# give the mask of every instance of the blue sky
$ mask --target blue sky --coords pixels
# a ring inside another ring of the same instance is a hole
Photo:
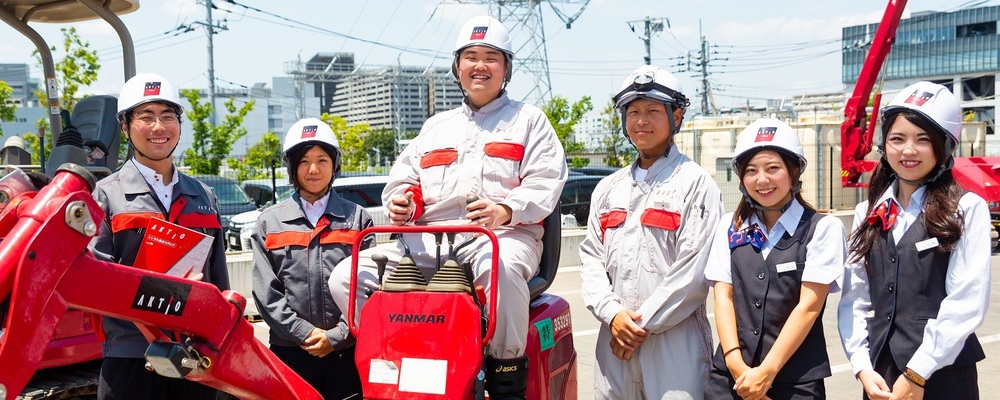
[[[679,71],[678,61],[699,48],[699,30],[708,40],[717,59],[709,64],[716,106],[721,107],[763,103],[761,99],[844,90],[840,80],[840,39],[841,27],[880,21],[886,1],[845,2],[840,0],[784,0],[767,2],[735,1],[592,0],[569,30],[553,10],[553,5],[565,15],[575,14],[582,4],[580,0],[541,4],[553,93],[574,100],[591,95],[595,106],[602,107],[619,87],[626,74],[643,63],[644,43],[630,28],[627,22],[648,17],[669,19],[669,26],[651,40],[653,63],[673,70],[696,105],[696,88],[701,84],[692,72]],[[482,0],[267,1],[263,0],[238,0],[242,6],[217,0],[213,18],[223,20],[228,29],[214,36],[217,88],[235,88],[270,81],[272,76],[284,76],[285,63],[301,57],[304,61],[317,52],[354,52],[356,63],[448,66],[457,30],[468,17],[489,12]],[[137,71],[160,73],[178,87],[207,88],[207,40],[203,28],[180,34],[179,26],[205,20],[205,7],[194,0],[144,0],[139,10],[122,17],[137,44]],[[101,21],[74,24],[103,60],[99,81],[84,92],[116,94],[123,81],[120,46],[112,30]],[[0,63],[33,63],[31,43],[7,26],[0,23]],[[904,17],[921,10],[951,11],[972,6],[997,5],[1000,1],[954,1],[910,0]],[[530,76],[517,73],[509,88],[514,98],[524,97],[532,84]],[[60,40],[59,28],[69,25],[31,24],[50,42]],[[528,37],[515,35],[515,43],[523,43]],[[40,67],[33,70],[33,75],[40,78]]]

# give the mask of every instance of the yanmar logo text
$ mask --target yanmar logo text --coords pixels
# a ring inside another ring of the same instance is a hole
[[[130,308],[170,315],[179,316],[183,314],[184,308],[192,285],[173,282],[149,276],[142,277]]]
[[[445,324],[445,315],[441,314],[415,314],[389,313],[388,318],[390,323],[411,323],[434,324]]]

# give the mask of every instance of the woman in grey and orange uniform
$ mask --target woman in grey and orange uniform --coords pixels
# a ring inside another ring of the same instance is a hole
[[[329,400],[338,400],[360,395],[361,384],[354,360],[354,338],[350,334],[345,317],[333,301],[327,283],[332,269],[351,254],[354,240],[362,229],[372,226],[371,217],[364,208],[340,197],[331,187],[341,165],[341,151],[334,132],[327,124],[317,118],[306,118],[295,123],[287,132],[283,146],[282,158],[295,191],[289,199],[268,208],[259,216],[251,241],[254,256],[253,279],[253,295],[262,317],[269,327],[270,349],[284,362]],[[362,242],[362,248],[372,247],[375,238],[371,235]]]
[[[702,247],[711,241],[713,229],[722,213],[721,192],[703,168],[679,151],[674,141],[689,102],[682,93],[679,81],[665,69],[644,65],[628,76],[614,100],[622,115],[624,134],[638,151],[638,158],[633,164],[602,179],[594,190],[586,237],[580,247],[583,301],[601,323],[596,350],[595,399],[702,399],[710,363],[711,329],[707,320],[706,303],[707,289],[703,276],[708,254]]]
[[[989,301],[991,264],[990,214],[984,199],[962,189],[952,176],[953,152],[960,142],[963,115],[958,99],[943,86],[929,82],[919,82],[902,90],[881,112],[882,138],[878,148],[883,155],[869,182],[867,200],[856,207],[848,263],[839,310],[839,329],[845,350],[867,399],[906,399],[979,399],[977,362],[986,356],[974,332],[983,322]]]
[[[740,177],[739,185],[743,198],[735,212],[726,214],[717,227],[705,276],[714,288],[715,316],[720,343],[713,360],[713,368],[705,398],[718,399],[751,400],[767,398],[774,400],[825,398],[824,378],[831,375],[822,324],[822,313],[828,293],[837,291],[846,252],[846,240],[843,225],[837,217],[821,215],[802,198],[800,179],[806,166],[803,149],[796,132],[787,124],[777,119],[765,118],[751,123],[738,136],[731,167]]]

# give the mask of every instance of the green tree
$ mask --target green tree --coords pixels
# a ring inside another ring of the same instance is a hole
[[[54,65],[60,90],[60,107],[71,112],[79,99],[77,94],[81,86],[86,86],[94,83],[97,79],[100,66],[97,51],[90,48],[89,42],[82,40],[75,28],[60,28],[63,35],[62,50],[64,54]],[[48,104],[46,93],[43,88],[35,92],[40,104]],[[58,50],[55,45],[50,48],[54,57]],[[40,65],[41,58],[36,49],[34,53]]]
[[[199,91],[194,89],[183,89],[182,94],[188,101],[191,107],[184,115],[191,120],[193,131],[193,139],[191,147],[184,151],[184,164],[190,167],[193,174],[203,174],[218,175],[223,161],[227,159],[235,142],[247,134],[247,130],[242,125],[246,115],[252,110],[255,103],[252,99],[239,108],[236,107],[234,98],[229,99],[224,103],[227,113],[221,124],[213,126],[208,120],[213,110],[213,106],[207,102],[201,103]],[[232,162],[229,167],[237,167]]]
[[[369,133],[370,129],[369,125],[365,123],[349,126],[344,118],[324,113],[319,118],[328,124],[334,132],[338,139],[339,144],[343,153],[342,166],[342,171],[363,171],[367,169],[367,153],[364,144],[364,138]]]
[[[627,157],[631,152],[631,148],[629,143],[622,130],[620,114],[612,99],[608,103],[600,114],[604,117],[604,127],[607,133],[601,140],[603,149],[606,153],[604,160],[605,164],[610,167],[624,167],[628,162]]]
[[[60,108],[71,112],[79,99],[77,95],[81,86],[88,86],[96,81],[100,67],[97,51],[90,48],[89,42],[82,40],[74,27],[69,28],[61,28],[63,39],[62,45],[63,57],[54,63],[57,83],[61,91],[59,94]],[[54,144],[52,130],[57,129],[61,131],[62,127],[53,127],[49,130],[49,122],[47,118],[39,119],[38,126],[44,128],[45,134],[45,154],[47,158]],[[39,162],[38,152],[39,144],[38,139],[29,142],[27,138],[35,135],[29,134],[24,136],[26,144],[32,154],[32,162]],[[34,92],[40,104],[44,106],[48,104],[47,94],[43,88]],[[54,59],[59,49],[55,46],[50,46]],[[34,54],[38,63],[42,63],[37,49]]]
[[[554,129],[567,154],[584,152],[584,144],[574,140],[573,136],[575,125],[582,119],[585,114],[593,109],[593,105],[589,96],[584,96],[578,101],[570,105],[567,99],[561,96],[554,96],[550,101],[543,105],[542,109],[548,118]],[[571,167],[581,167],[589,164],[589,159],[577,156],[574,156],[571,160]]]
[[[13,89],[4,81],[0,81],[0,121],[14,121],[16,106],[12,100],[13,94]],[[3,132],[0,128],[0,136],[2,136]]]
[[[283,165],[280,156],[282,148],[280,138],[273,132],[269,132],[262,136],[258,142],[249,148],[246,155],[242,160],[234,158],[229,158],[228,163],[236,172],[236,180],[241,181],[253,179],[269,178],[272,163],[279,168]]]
[[[379,129],[370,131],[364,138],[363,146],[370,159],[370,163],[377,168],[381,168],[392,165],[396,158],[396,142],[395,131],[390,129]]]

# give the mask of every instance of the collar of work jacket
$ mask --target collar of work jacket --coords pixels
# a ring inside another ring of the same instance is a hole
[[[122,189],[126,195],[133,194],[150,193],[153,191],[142,175],[132,162],[127,162],[122,165],[119,175],[122,183]],[[189,197],[196,198],[200,196],[201,192],[199,189],[200,182],[183,174],[178,174],[178,182],[175,186],[175,191],[179,189],[182,194]]]
[[[297,191],[291,195],[294,201],[295,207],[282,207],[279,212],[278,216],[282,222],[290,222],[297,219],[307,219],[301,204],[301,197]],[[335,191],[331,190],[328,193],[329,197],[326,208],[322,215],[331,215],[340,220],[346,219],[347,211],[345,207],[345,202]]]
[[[470,117],[480,114],[490,114],[501,109],[510,101],[505,90],[503,90],[498,97],[477,110],[473,110],[466,101],[463,101],[463,113]]]

